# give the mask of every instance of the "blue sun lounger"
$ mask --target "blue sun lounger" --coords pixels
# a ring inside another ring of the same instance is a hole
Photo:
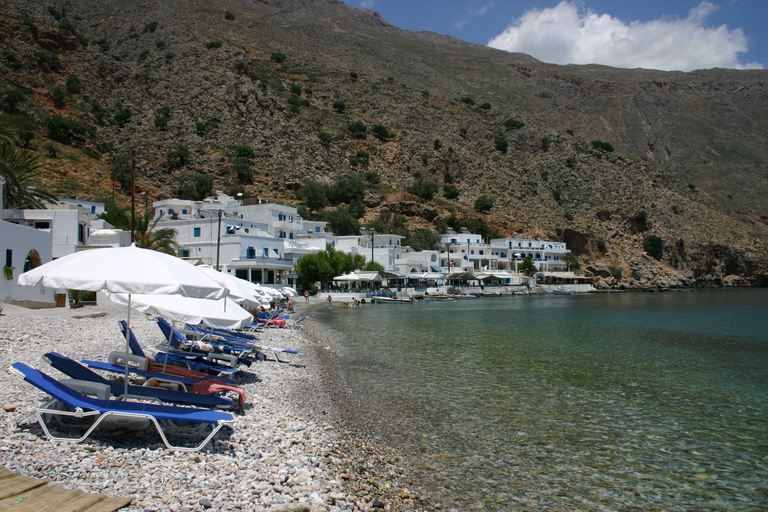
[[[190,378],[159,371],[152,371],[148,369],[148,359],[145,357],[135,356],[129,354],[127,360],[128,360],[129,372],[144,378],[178,383],[185,387],[190,388],[199,381],[198,379]],[[108,362],[104,362],[88,360],[82,360],[81,362],[91,368],[121,374],[125,373],[125,366],[118,363],[125,362],[126,358],[124,352],[111,352],[108,358]],[[221,376],[210,375],[201,380],[207,380],[216,379],[227,384],[238,385],[237,381],[233,379]]]
[[[153,399],[166,403],[184,405],[205,408],[238,409],[238,402],[221,396],[190,393],[166,389],[161,387],[128,385],[128,395],[124,396],[125,389],[123,384],[119,384],[108,380],[80,363],[61,354],[54,352],[49,352],[42,357],[48,361],[50,365],[75,380],[101,384],[108,386],[111,394],[119,399],[131,398],[146,399]]]
[[[157,322],[167,341],[172,351],[186,353],[205,352],[193,348],[194,342],[186,338],[186,336],[173,327],[169,322],[162,318],[156,318]],[[252,348],[247,348],[243,346],[237,346],[219,341],[206,340],[206,343],[219,350],[242,359],[252,353]],[[211,353],[214,357],[218,353]]]
[[[224,425],[230,425],[235,421],[230,414],[218,411],[135,402],[98,399],[83,395],[38,370],[18,361],[11,366],[11,371],[21,376],[29,383],[51,396],[52,400],[40,407],[35,408],[34,415],[47,437],[55,441],[82,442],[107,419],[140,419],[147,420],[154,425],[163,442],[169,449],[189,452],[198,451],[208,444]],[[46,416],[53,418],[94,418],[94,422],[80,438],[54,437],[45,421]],[[207,428],[213,429],[201,443],[192,447],[171,444],[168,438],[168,434],[183,436],[199,435]],[[175,431],[179,421],[197,426],[193,434]],[[56,409],[56,401],[64,404],[69,410]]]
[[[161,363],[167,362],[167,364],[177,364],[195,370],[213,374],[217,376],[221,376],[226,375],[231,377],[239,371],[236,366],[239,362],[250,366],[250,361],[246,360],[242,361],[235,356],[228,354],[214,354],[203,351],[179,351],[173,350],[168,352],[158,352],[155,356],[155,360]],[[136,337],[131,329],[128,333],[129,348],[134,355],[142,357],[147,357]],[[122,320],[118,322],[123,336],[126,335],[127,323]]]
[[[300,356],[307,353],[306,352],[275,347],[259,345],[251,343],[251,349],[262,354],[268,361],[270,355],[273,360],[278,362],[297,365],[293,361]],[[230,335],[223,334],[224,329],[215,329],[214,332],[209,332],[207,328],[200,327],[187,324],[190,329],[203,336],[202,341],[208,342],[213,338],[218,337],[224,339],[232,343],[243,343],[243,340],[237,338],[238,335],[243,336],[243,333],[233,333]],[[259,338],[254,339],[259,340]]]

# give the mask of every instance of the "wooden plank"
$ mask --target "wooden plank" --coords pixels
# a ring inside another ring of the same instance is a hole
[[[130,504],[132,497],[115,498],[95,493],[88,493],[74,489],[66,489],[57,485],[49,484],[45,481],[12,473],[0,465],[0,509],[9,508],[19,511],[24,510],[38,512],[112,512]]]

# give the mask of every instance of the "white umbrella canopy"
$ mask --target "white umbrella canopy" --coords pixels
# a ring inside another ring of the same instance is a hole
[[[217,282],[184,260],[170,255],[132,245],[128,247],[113,247],[76,252],[44,264],[20,275],[17,281],[21,286],[34,286],[40,284],[46,287],[67,289],[121,293],[127,294],[128,304],[127,325],[130,330],[131,325],[130,302],[133,294],[175,294],[208,299],[220,299],[226,297],[228,290]],[[126,365],[125,376],[125,391],[127,395],[128,379],[128,365]],[[125,352],[129,351],[127,330]]]
[[[174,295],[155,295],[133,294],[131,300],[131,308],[153,316],[197,325],[202,323],[211,327],[217,327],[229,329],[239,329],[254,322],[251,314],[229,297],[218,300],[210,300]],[[127,305],[129,300],[127,294],[121,294],[107,293],[108,297],[117,303]]]
[[[229,290],[229,297],[239,304],[245,304],[250,307],[259,307],[261,294],[257,295],[253,283],[219,271],[207,265],[200,265],[196,267],[224,286]]]
[[[114,293],[174,294],[211,299],[219,299],[225,297],[228,292],[226,288],[184,260],[159,252],[132,246],[128,247],[95,249],[74,253],[57,259],[21,274],[17,281],[19,285],[34,286],[42,283],[44,287],[93,291],[108,291]]]

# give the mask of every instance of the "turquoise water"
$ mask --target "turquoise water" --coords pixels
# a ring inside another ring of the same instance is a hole
[[[352,392],[367,408],[360,413],[387,441],[409,459],[421,486],[448,509],[507,510],[761,510],[768,509],[768,290],[723,290],[700,292],[639,293],[485,298],[475,301],[367,305],[352,309],[323,308],[318,318],[337,333],[345,377]]]

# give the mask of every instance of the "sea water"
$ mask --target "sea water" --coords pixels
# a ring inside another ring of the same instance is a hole
[[[768,289],[500,297],[466,301],[404,304],[366,304],[354,309],[324,308],[317,318],[337,333],[341,363],[350,390],[365,406],[361,416],[409,461],[420,487],[447,509],[468,510],[707,510],[768,510]]]

